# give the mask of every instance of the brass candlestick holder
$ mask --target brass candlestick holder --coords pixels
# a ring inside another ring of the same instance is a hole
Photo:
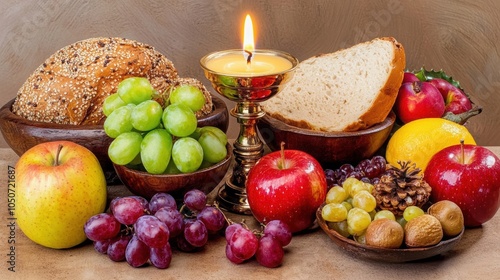
[[[266,114],[258,104],[272,97],[280,91],[284,84],[290,80],[298,63],[296,58],[287,53],[273,50],[256,50],[255,54],[263,54],[280,57],[290,62],[291,68],[275,73],[265,73],[261,75],[256,72],[252,73],[236,74],[217,72],[207,66],[207,62],[224,56],[237,54],[242,55],[243,50],[228,50],[208,54],[201,59],[200,63],[206,77],[211,83],[216,92],[229,100],[236,102],[236,106],[229,112],[240,125],[240,132],[233,144],[233,151],[235,162],[231,176],[220,189],[216,198],[219,204],[224,209],[236,213],[250,215],[251,211],[247,201],[246,190],[246,179],[249,171],[262,156],[264,151],[263,144],[257,133],[256,122]]]

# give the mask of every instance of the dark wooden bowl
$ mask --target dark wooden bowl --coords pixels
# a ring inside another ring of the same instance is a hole
[[[330,238],[334,244],[355,257],[384,262],[396,263],[409,262],[428,258],[442,254],[453,249],[454,246],[458,244],[462,237],[464,232],[464,228],[459,235],[452,238],[443,240],[434,246],[417,248],[409,248],[391,249],[383,248],[361,244],[351,239],[345,237],[338,233],[334,230],[330,229],[322,217],[321,212],[322,206],[318,208],[316,214],[317,220],[319,225]]]
[[[227,145],[228,152],[226,158],[220,162],[211,166],[191,173],[179,174],[163,174],[155,175],[123,165],[114,165],[117,175],[126,187],[133,193],[143,197],[149,199],[155,194],[159,192],[165,192],[170,194],[177,199],[182,199],[185,193],[192,189],[198,189],[207,194],[213,190],[222,180],[225,176],[230,165],[232,156],[232,149],[230,144]]]
[[[394,125],[396,117],[392,111],[383,122],[366,129],[354,132],[325,132],[299,128],[290,125],[266,115],[257,123],[258,128],[262,139],[272,151],[279,150],[281,142],[285,142],[285,149],[295,149],[304,151],[316,158],[319,162],[325,166],[333,166],[348,163],[356,163],[363,159],[369,158],[375,154],[383,145],[389,136]]]
[[[13,149],[16,154],[20,156],[30,148],[40,143],[59,140],[69,140],[86,147],[94,153],[100,162],[109,184],[118,182],[114,168],[107,154],[108,147],[113,139],[109,138],[105,133],[102,125],[87,125],[83,126],[73,125],[66,125],[31,121],[12,113],[11,108],[14,98],[0,109],[0,129],[3,136],[9,146]],[[229,116],[226,105],[222,99],[214,96],[213,99],[214,109],[212,113],[199,119],[198,126],[205,126],[209,125],[217,127],[227,132],[229,121]]]

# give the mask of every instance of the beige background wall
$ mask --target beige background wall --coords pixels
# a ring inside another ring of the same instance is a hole
[[[59,0],[35,1],[0,0],[0,105],[15,97],[17,90],[30,73],[47,57],[62,47],[82,39],[100,36],[120,36],[138,40],[154,46],[174,62],[181,76],[198,78],[207,84],[198,62],[201,57],[211,51],[240,47],[244,15],[251,12],[256,30],[257,48],[272,48],[290,52],[301,60],[320,53],[331,52],[378,36],[394,36],[405,46],[408,69],[426,68],[443,69],[460,81],[462,85],[472,96],[473,101],[484,108],[483,113],[470,121],[468,127],[480,145],[500,145],[499,123],[500,97],[500,53],[500,2],[495,0],[442,1],[424,0],[417,1],[389,0],[353,1],[331,0],[304,1],[298,0],[245,1],[241,0],[183,1],[134,1],[130,0],[86,1]],[[228,135],[235,137],[239,128],[232,118]],[[0,147],[6,147],[4,140],[0,138]],[[228,102],[230,109],[235,105]]]

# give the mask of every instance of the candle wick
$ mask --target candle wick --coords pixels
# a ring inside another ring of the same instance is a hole
[[[250,64],[251,63],[252,53],[251,51],[245,50],[244,50],[247,54],[248,52],[247,63],[248,64]]]

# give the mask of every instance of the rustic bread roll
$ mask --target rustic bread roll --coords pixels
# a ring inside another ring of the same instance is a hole
[[[105,98],[116,91],[118,85],[123,79],[135,76],[148,78],[156,90],[161,93],[178,78],[178,74],[172,62],[152,47],[135,41],[121,38],[91,38],[66,46],[52,55],[27,79],[18,92],[11,110],[16,114],[33,121],[78,125],[83,124],[101,124],[105,117],[102,111],[102,104]]]
[[[297,67],[293,80],[289,82],[282,91],[272,98],[262,103],[263,110],[269,115],[286,123],[297,127],[328,132],[339,131],[355,131],[367,128],[384,120],[389,114],[396,99],[403,78],[405,65],[405,53],[402,45],[393,38],[378,38],[332,53],[320,55],[302,61]]]

